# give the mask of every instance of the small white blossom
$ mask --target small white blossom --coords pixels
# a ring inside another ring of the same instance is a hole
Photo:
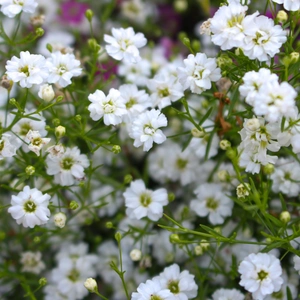
[[[38,157],[40,154],[40,150],[41,150],[43,146],[47,145],[50,141],[52,139],[48,138],[42,138],[39,132],[40,131],[35,131],[29,130],[26,136],[26,140],[30,141],[29,142],[28,148],[31,152],[32,150]]]
[[[129,218],[134,219],[140,219],[147,216],[151,221],[156,221],[162,217],[163,213],[163,206],[168,205],[168,195],[166,189],[162,188],[154,191],[147,189],[146,188],[143,180],[136,180],[130,183],[132,184],[126,190],[123,194],[125,199],[126,213]]]
[[[22,12],[29,13],[34,13],[36,8],[39,4],[34,0],[0,0],[1,10],[1,12],[5,15],[10,18],[13,18],[17,15]]]
[[[16,149],[17,149],[14,143],[11,135],[7,133],[3,133],[1,138],[0,141],[0,160],[1,160],[7,157],[11,157],[15,155],[16,153]]]
[[[256,254],[252,253],[243,260],[239,266],[238,271],[241,275],[241,280],[239,284],[244,287],[247,291],[251,292],[254,300],[263,300],[266,296],[278,291],[279,291],[283,283],[282,274],[282,270],[279,259],[274,256],[275,255],[264,253],[260,253]]]
[[[85,288],[89,291],[92,292],[94,292],[98,290],[97,284],[96,280],[92,278],[88,278],[84,283]]]
[[[300,275],[300,257],[296,255],[293,257],[294,267],[294,268]]]
[[[60,212],[58,213],[57,213],[53,216],[54,222],[57,227],[62,228],[65,226],[66,220],[66,215],[64,213]]]
[[[47,102],[49,102],[53,100],[55,96],[55,94],[52,85],[46,84],[42,85],[41,84],[38,94],[39,97]]]
[[[222,288],[217,290],[212,294],[212,300],[244,300],[245,298],[245,297],[241,292],[236,289],[226,289]]]
[[[47,164],[47,175],[54,175],[54,182],[63,186],[69,186],[74,184],[76,180],[83,180],[85,175],[84,168],[87,168],[89,165],[89,160],[85,154],[80,154],[80,150],[76,147],[71,148],[67,148],[63,154],[58,156],[47,156],[46,162]]]
[[[222,190],[221,185],[210,183],[205,183],[198,187],[194,192],[198,198],[191,201],[190,206],[193,211],[199,216],[203,217],[208,216],[210,223],[214,225],[223,223],[225,218],[232,214],[233,202],[231,199],[226,196]]]
[[[105,125],[116,125],[121,123],[123,118],[127,113],[125,101],[122,97],[121,92],[113,88],[109,92],[107,96],[100,90],[96,90],[95,93],[89,95],[88,98],[92,103],[87,107],[90,112],[90,116],[94,121],[98,121],[102,116]]]
[[[46,266],[45,265],[43,261],[41,259],[42,256],[40,252],[34,252],[28,251],[23,253],[22,252],[20,261],[23,266],[22,267],[22,272],[28,272],[36,274],[40,274],[42,270],[44,270]]]
[[[147,41],[143,33],[137,33],[136,35],[132,27],[124,29],[124,28],[115,29],[117,28],[112,28],[112,36],[105,34],[104,37],[104,41],[109,44],[105,47],[108,54],[112,57],[117,60],[123,60],[132,63],[138,63],[141,59],[138,48],[140,48],[146,45]]]
[[[31,189],[29,186],[25,186],[21,192],[16,196],[12,194],[11,207],[7,210],[12,216],[16,220],[17,224],[21,224],[25,227],[29,227],[32,228],[36,225],[42,225],[46,223],[49,219],[50,214],[50,210],[48,209],[49,201],[51,197],[47,194],[42,194],[39,190],[35,188]]]
[[[135,139],[133,144],[135,147],[139,147],[143,144],[143,151],[149,151],[152,147],[154,142],[158,144],[162,143],[167,139],[163,132],[158,128],[167,126],[167,119],[163,113],[158,110],[153,109],[149,111],[146,111],[138,116],[133,120],[129,134],[131,138]]]
[[[192,53],[184,60],[185,68],[179,67],[178,70],[179,81],[183,86],[184,90],[189,89],[194,93],[200,94],[204,91],[211,88],[211,82],[217,82],[221,77],[221,70],[217,66],[215,58],[207,58],[206,54],[202,53],[197,53],[195,57]]]
[[[13,56],[11,60],[7,61],[6,68],[6,72],[8,79],[10,79],[14,82],[18,82],[22,88],[31,88],[34,84],[38,85],[43,83],[47,78],[49,74],[48,69],[46,65],[46,59],[41,55],[32,54],[28,51],[20,51],[20,58]]]
[[[76,59],[74,55],[69,53],[63,54],[58,51],[51,54],[51,57],[47,59],[47,66],[49,70],[49,75],[48,80],[47,78],[48,83],[57,83],[62,87],[66,87],[72,83],[71,78],[81,75],[82,70],[80,67],[80,61]]]
[[[284,8],[289,11],[299,11],[300,9],[300,1],[298,0],[271,0],[274,2],[279,4],[283,4]]]

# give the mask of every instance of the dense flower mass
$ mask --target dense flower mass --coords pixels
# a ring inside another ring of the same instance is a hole
[[[114,0],[93,1],[89,0],[0,0],[0,275],[0,299],[79,300],[89,299],[124,300],[298,300],[300,293],[300,113],[299,83],[300,63],[300,0],[197,0]]]

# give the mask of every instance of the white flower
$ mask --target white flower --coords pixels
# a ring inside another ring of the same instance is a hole
[[[55,96],[55,94],[52,85],[46,84],[42,85],[41,84],[38,94],[39,97],[47,102],[49,102],[53,100]]]
[[[137,33],[136,35],[132,27],[124,29],[124,28],[117,29],[112,27],[112,36],[105,34],[104,37],[104,41],[110,44],[105,47],[108,54],[112,57],[117,60],[121,60],[123,59],[128,62],[132,63],[136,63],[141,60],[138,49],[146,45],[147,41],[143,33]]]
[[[236,289],[226,289],[222,288],[217,290],[212,294],[212,300],[244,300],[245,298],[245,297],[241,292]]]
[[[46,79],[48,77],[49,73],[48,69],[46,65],[46,59],[41,55],[32,54],[28,51],[20,51],[20,58],[13,56],[11,60],[7,61],[6,68],[6,73],[9,79],[10,79],[14,82],[19,82],[22,88],[29,88],[36,84],[38,85],[43,83]]]
[[[130,183],[132,184],[126,190],[123,194],[125,199],[126,213],[129,218],[134,219],[140,219],[147,216],[151,221],[156,221],[162,217],[163,213],[163,206],[168,205],[168,195],[166,189],[162,188],[155,191],[150,190],[145,187],[143,180],[136,180]]]
[[[40,252],[34,252],[29,251],[21,253],[21,257],[20,261],[23,266],[22,267],[22,272],[28,272],[36,274],[40,274],[42,270],[44,270],[46,266],[45,265],[43,261],[41,259],[42,256]]]
[[[243,6],[237,1],[230,1],[228,6],[225,5],[220,7],[218,10],[210,20],[210,30],[212,34],[212,42],[216,45],[220,46],[222,50],[226,50],[230,49],[234,47],[240,47],[242,44],[245,36],[243,31],[244,31],[244,23],[246,19],[251,21],[252,17],[248,16],[248,17],[244,18],[247,10],[247,6]]]
[[[247,291],[251,292],[254,300],[263,300],[267,294],[269,295],[280,290],[283,280],[281,276],[282,274],[282,270],[279,259],[277,259],[274,255],[265,253],[261,253],[255,254],[252,253],[243,260],[239,266],[238,271],[241,275],[241,280],[239,284],[244,287]]]
[[[54,182],[63,186],[69,186],[74,184],[76,180],[83,180],[85,175],[84,168],[87,168],[89,165],[89,160],[85,154],[80,154],[80,150],[76,147],[71,148],[67,148],[65,152],[61,155],[57,156],[47,156],[46,162],[47,164],[47,175],[54,175]]]
[[[50,214],[50,210],[48,209],[49,201],[51,197],[47,194],[43,194],[35,188],[31,189],[29,186],[25,186],[21,192],[16,196],[12,194],[11,207],[7,210],[12,216],[16,220],[17,224],[21,224],[25,227],[29,227],[32,228],[36,225],[41,225],[46,223],[49,219]]]
[[[191,201],[190,206],[193,211],[199,216],[204,217],[208,215],[208,218],[211,224],[215,225],[218,224],[222,224],[224,221],[224,219],[232,214],[233,203],[231,199],[226,196],[222,190],[221,185],[210,183],[205,183],[198,187],[194,192],[198,198]]]
[[[164,114],[157,110],[153,109],[149,111],[146,111],[138,116],[133,120],[131,130],[129,134],[131,138],[135,139],[134,142],[134,146],[137,147],[144,145],[143,148],[144,151],[149,151],[152,147],[154,142],[158,144],[162,143],[167,139],[163,132],[158,128],[167,126],[167,120]]]
[[[244,31],[245,37],[242,47],[244,54],[251,59],[257,59],[260,61],[268,61],[270,57],[273,57],[279,52],[282,45],[287,40],[286,33],[279,25],[274,25],[274,21],[265,16],[259,16],[254,18],[254,22],[251,26],[247,26]]]
[[[121,123],[123,118],[127,113],[125,101],[119,91],[113,88],[109,92],[107,96],[100,90],[96,90],[95,93],[89,95],[88,98],[92,103],[87,107],[90,112],[90,116],[94,121],[98,121],[102,116],[105,125],[116,125]]]
[[[14,17],[18,14],[22,12],[29,13],[34,13],[36,8],[39,4],[34,0],[0,0],[1,9],[2,13],[10,18]]]
[[[69,53],[63,54],[58,51],[51,54],[51,57],[47,59],[47,65],[49,69],[49,75],[48,80],[47,78],[48,83],[58,83],[61,87],[65,87],[71,84],[71,78],[81,75],[82,69],[78,66],[80,66],[80,61],[76,59],[74,55]]]
[[[204,91],[211,88],[211,82],[217,82],[221,77],[221,70],[217,66],[215,58],[207,58],[206,54],[202,53],[197,53],[195,57],[193,54],[188,55],[188,57],[184,60],[185,68],[180,67],[178,70],[179,81],[183,86],[184,90],[189,89],[194,93],[200,94]]]
[[[129,120],[143,112],[149,107],[151,106],[149,99],[149,95],[144,91],[146,90],[138,90],[137,86],[134,84],[124,84],[119,87],[119,91],[121,96],[124,100],[125,106],[127,110],[128,114],[124,116],[125,121]]]
[[[300,257],[296,255],[293,257],[294,267],[294,268],[300,275]]]
[[[40,154],[40,150],[41,150],[43,146],[47,145],[50,141],[52,139],[48,138],[42,138],[39,132],[40,131],[35,131],[29,130],[26,136],[26,138],[29,142],[28,148],[31,152],[32,150],[38,157]]]
[[[162,287],[158,279],[154,279],[152,280],[147,280],[146,283],[142,283],[138,286],[137,291],[137,292],[132,293],[132,295],[131,300],[154,300],[152,299],[159,300],[167,300],[171,299],[168,297],[172,297],[172,294],[169,289],[166,289]]]
[[[300,8],[300,1],[298,0],[271,0],[274,2],[279,4],[283,4],[284,8],[289,11],[298,11]]]
[[[197,296],[198,287],[195,282],[194,275],[192,275],[186,270],[180,272],[180,267],[176,264],[174,264],[165,268],[163,272],[159,274],[156,278],[160,281],[162,287],[170,290],[172,294],[167,300],[187,300],[193,298]]]
[[[88,278],[84,283],[85,288],[89,291],[92,292],[94,292],[98,290],[97,284],[96,280],[92,278]]]
[[[182,84],[177,83],[175,77],[171,78],[166,77],[161,75],[157,75],[152,79],[148,81],[148,89],[150,90],[152,102],[152,107],[154,107],[158,106],[159,110],[167,106],[171,105],[171,102],[174,102],[178,100],[184,96],[183,89],[181,85]]]
[[[6,133],[4,133],[1,138],[0,141],[0,160],[4,159],[2,158],[10,157],[14,156],[16,153],[16,149],[17,149],[14,143],[11,135]]]

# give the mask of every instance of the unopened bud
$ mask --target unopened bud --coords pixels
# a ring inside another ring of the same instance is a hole
[[[130,257],[132,260],[133,261],[140,261],[142,256],[142,252],[138,249],[133,249],[130,253]]]
[[[200,241],[200,244],[204,251],[205,250],[206,252],[210,246],[209,242],[207,240],[203,239]]]
[[[101,47],[94,38],[92,38],[88,40],[88,43],[89,47],[93,52],[98,53],[100,51]]]
[[[118,145],[114,145],[112,148],[112,152],[115,154],[117,154],[121,152],[121,147]]]
[[[9,98],[9,104],[16,106],[17,101],[16,100],[15,98],[11,98],[10,100]]]
[[[52,121],[52,124],[56,127],[60,125],[60,119],[56,118],[55,117]]]
[[[233,160],[236,156],[236,155],[235,151],[231,148],[230,148],[226,150],[226,155],[229,159]]]
[[[230,177],[230,176],[227,170],[219,170],[217,173],[217,175],[218,179],[222,182],[227,182]]]
[[[231,66],[233,63],[232,59],[227,55],[225,54],[220,55],[217,59],[217,63],[218,67],[222,68],[226,66]]]
[[[279,10],[281,11],[278,11],[276,18],[280,23],[283,23],[287,21],[288,20],[288,16],[286,12],[283,10]]]
[[[56,103],[58,103],[62,101],[64,97],[61,95],[56,98]]]
[[[200,41],[198,40],[193,40],[192,43],[192,48],[196,53],[200,52],[201,46]]]
[[[286,224],[291,220],[291,216],[289,212],[288,211],[285,211],[281,212],[280,216],[280,220],[284,223]]]
[[[46,47],[49,52],[52,53],[53,52],[53,48],[51,44],[47,43]]]
[[[45,286],[47,283],[47,279],[44,277],[43,277],[39,279],[39,285],[41,286]]]
[[[85,13],[85,15],[88,21],[91,22],[94,14],[92,10],[91,9],[87,9]]]
[[[182,43],[189,48],[191,47],[190,43],[190,39],[189,38],[185,36],[186,37],[182,38]]]
[[[34,174],[35,172],[35,168],[32,166],[30,165],[26,167],[25,172],[26,174],[30,176]]]
[[[238,185],[236,189],[237,197],[240,198],[244,198],[248,196],[249,196],[250,192],[250,184],[248,183],[242,183]]]
[[[1,86],[9,91],[10,91],[13,85],[13,81],[8,79],[7,75],[3,75],[1,79]]]
[[[45,101],[48,102],[52,101],[54,99],[55,95],[52,85],[46,84],[45,84],[41,86],[38,93],[38,96]]]
[[[131,183],[131,182],[133,179],[132,175],[128,174],[126,176],[125,174],[124,180],[124,184],[128,184]]]
[[[230,148],[231,146],[231,145],[230,141],[229,141],[225,139],[221,140],[219,144],[221,149],[224,150],[226,150]]]
[[[200,126],[200,130],[195,127],[195,129],[194,127],[191,131],[191,135],[192,133],[193,137],[199,138],[203,138],[206,134],[205,130],[201,127]]]
[[[175,10],[176,11],[180,13],[181,12],[183,12],[187,10],[188,6],[188,2],[185,0],[175,0],[173,5]]]
[[[105,223],[106,228],[110,229],[113,228],[113,223],[109,221],[110,222],[106,222],[106,225]]]
[[[170,242],[174,244],[175,243],[180,243],[181,240],[180,239],[178,234],[171,234],[169,237]]]
[[[76,210],[79,206],[79,204],[74,200],[71,201],[69,206],[71,210]]]
[[[36,35],[39,37],[44,35],[44,29],[40,27],[38,27],[35,31]]]
[[[41,242],[41,238],[39,236],[35,236],[33,239],[34,243],[40,243]]]
[[[115,239],[119,242],[121,241],[122,237],[121,233],[119,232],[118,231],[115,235]]]
[[[57,138],[61,138],[65,135],[66,131],[66,128],[63,126],[60,125],[56,127],[55,130],[55,134]]]
[[[168,201],[171,202],[175,200],[175,194],[173,193],[169,193],[168,196]]]
[[[274,173],[275,169],[274,165],[273,165],[269,163],[270,164],[268,164],[264,166],[263,167],[263,171],[266,175],[270,175]]]
[[[66,215],[64,213],[60,212],[58,213],[56,213],[53,218],[54,218],[54,222],[57,227],[62,228],[65,226],[66,220]]]
[[[291,64],[297,63],[299,60],[299,54],[300,56],[299,52],[294,52],[290,53]]]
[[[77,122],[81,122],[82,118],[81,115],[77,115],[76,114],[75,119]]]
[[[196,245],[194,248],[195,255],[199,256],[203,254],[203,249],[200,245]]]
[[[86,288],[89,292],[94,293],[98,291],[97,283],[95,279],[91,278],[88,278],[84,283],[85,288]]]

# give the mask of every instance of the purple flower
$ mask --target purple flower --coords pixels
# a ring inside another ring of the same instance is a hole
[[[88,5],[84,3],[80,3],[75,0],[71,0],[69,1],[63,2],[61,6],[61,14],[60,18],[61,22],[65,23],[74,24],[78,24],[82,22],[85,17],[85,13],[86,11],[89,7]]]

